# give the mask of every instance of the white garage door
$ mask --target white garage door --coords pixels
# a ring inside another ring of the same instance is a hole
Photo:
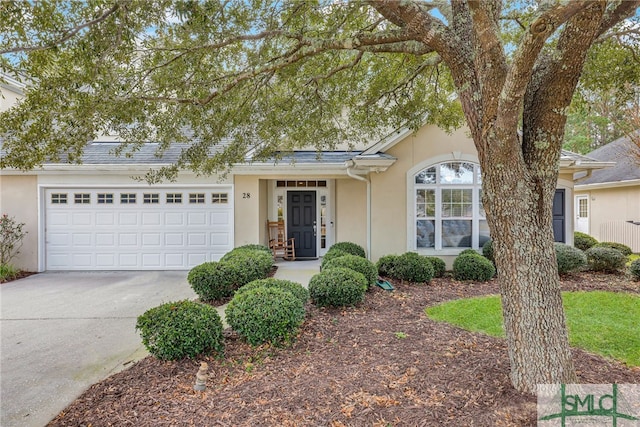
[[[233,248],[233,204],[231,187],[220,187],[185,189],[181,188],[164,188],[160,190],[151,190],[147,188],[121,188],[115,189],[93,188],[53,188],[45,190],[45,253],[47,270],[140,270],[189,269],[206,261],[214,261]]]

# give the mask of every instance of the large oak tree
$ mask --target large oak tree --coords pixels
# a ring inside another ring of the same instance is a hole
[[[406,0],[326,1],[231,0],[227,1],[142,1],[92,0],[85,2],[3,2],[0,6],[2,69],[27,80],[26,100],[0,117],[0,132],[4,139],[1,166],[29,169],[67,152],[69,161],[78,161],[85,143],[103,133],[117,134],[135,146],[146,141],[184,144],[183,158],[174,166],[148,179],[172,178],[180,167],[189,167],[204,173],[214,173],[252,153],[255,158],[302,145],[328,149],[338,143],[370,140],[390,129],[406,126],[416,129],[426,122],[448,127],[458,126],[464,118],[477,149],[483,176],[483,200],[494,242],[513,383],[517,389],[532,392],[538,383],[571,383],[576,379],[567,338],[553,243],[551,211],[568,108],[592,44],[616,30],[622,36],[636,30],[623,22],[635,14],[639,1],[410,1]],[[223,141],[227,148],[212,155],[211,147]]]

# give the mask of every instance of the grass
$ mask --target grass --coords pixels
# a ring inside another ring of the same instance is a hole
[[[19,271],[19,270],[9,264],[0,264],[0,282],[1,282],[7,281],[13,279],[18,275]]]
[[[632,254],[627,257],[627,259],[626,266],[628,267],[634,260],[639,259],[640,259],[640,254]]]
[[[569,333],[570,344],[588,351],[619,360],[630,366],[640,366],[640,335],[639,331],[640,307],[640,296],[630,294],[600,291],[590,292],[563,292],[563,298]],[[427,315],[434,320],[448,322],[468,330],[499,337],[504,337],[500,297],[496,295],[492,296],[456,300],[425,309]]]

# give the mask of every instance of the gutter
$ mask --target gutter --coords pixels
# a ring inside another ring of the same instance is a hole
[[[371,260],[371,183],[369,179],[362,176],[358,175],[353,172],[356,163],[352,160],[348,160],[350,161],[345,162],[347,175],[352,178],[361,181],[366,182],[366,245],[367,259]]]

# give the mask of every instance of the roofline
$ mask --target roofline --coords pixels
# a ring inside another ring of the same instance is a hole
[[[598,189],[615,188],[626,187],[640,185],[640,179],[632,179],[634,180],[615,181],[587,184],[574,184],[574,192],[581,191],[585,191]]]
[[[589,169],[600,169],[609,168],[615,166],[616,162],[595,161],[572,160],[568,158],[564,159],[561,158],[559,166],[564,169],[584,170]]]
[[[362,152],[361,155],[368,155],[375,154],[382,151],[383,152],[386,150],[391,148],[406,137],[410,135],[413,131],[409,128],[403,127],[392,132],[384,137],[379,141]]]

